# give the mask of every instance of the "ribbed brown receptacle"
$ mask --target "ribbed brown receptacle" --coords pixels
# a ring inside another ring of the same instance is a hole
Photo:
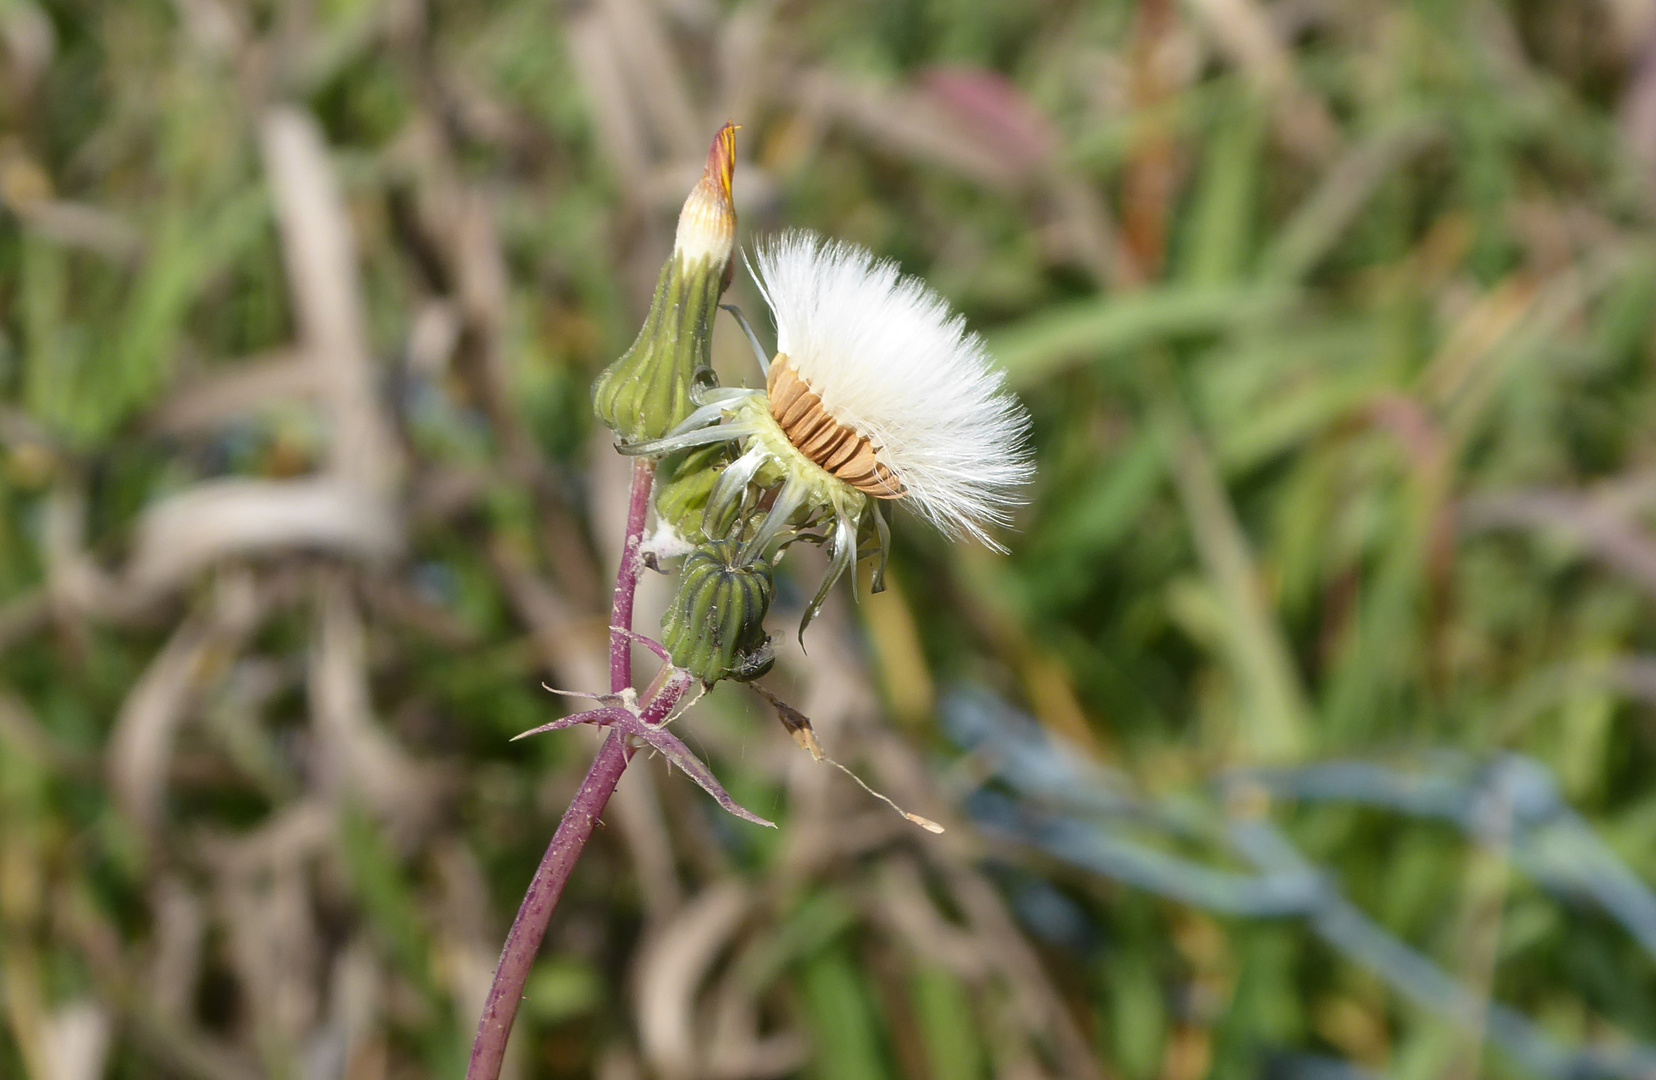
[[[794,370],[787,356],[779,353],[770,365],[767,386],[771,413],[793,445],[824,470],[857,489],[876,498],[893,499],[904,496],[905,490],[892,471],[878,459],[878,448],[871,440],[839,422],[824,409],[820,398]]]

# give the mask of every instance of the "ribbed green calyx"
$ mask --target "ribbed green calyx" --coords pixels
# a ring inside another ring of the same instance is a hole
[[[599,418],[616,433],[624,445],[664,437],[695,408],[691,395],[693,387],[715,385],[711,364],[711,327],[723,286],[726,264],[707,257],[689,257],[675,250],[663,266],[648,316],[631,348],[600,375],[594,384],[594,407]]]
[[[658,470],[655,491],[655,507],[658,519],[669,524],[678,537],[692,544],[704,544],[710,539],[705,530],[704,516],[709,497],[719,478],[719,468],[729,462],[730,452],[726,445],[716,444],[677,453],[664,458]]]
[[[767,561],[740,562],[741,543],[735,539],[705,544],[687,557],[680,573],[679,590],[662,621],[663,642],[675,663],[708,685],[725,678],[744,682],[765,674],[771,667],[775,656],[762,624],[774,595],[771,567]]]

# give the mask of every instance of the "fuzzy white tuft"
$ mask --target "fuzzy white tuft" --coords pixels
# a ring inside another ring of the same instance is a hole
[[[986,529],[1005,524],[1034,468],[1027,445],[1029,418],[992,365],[983,341],[945,301],[917,278],[902,275],[895,263],[878,259],[861,247],[826,240],[810,232],[787,231],[756,246],[754,276],[776,322],[778,353],[785,354],[834,418],[880,446],[879,457],[907,490],[905,500],[952,538],[969,535],[998,548]]]

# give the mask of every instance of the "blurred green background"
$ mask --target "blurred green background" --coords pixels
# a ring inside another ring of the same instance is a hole
[[[622,527],[626,467],[589,416],[590,379],[632,339],[713,130],[738,121],[740,238],[800,225],[860,243],[926,277],[980,329],[1034,415],[1040,474],[1005,556],[948,544],[899,513],[890,590],[854,604],[843,586],[800,650],[790,630],[821,569],[793,557],[773,621],[783,654],[769,685],[811,715],[828,751],[949,832],[925,835],[798,750],[754,696],[725,684],[681,722],[683,736],[777,833],[738,823],[660,761],[635,762],[559,910],[521,1015],[510,1078],[866,1080],[1656,1076],[1656,325],[1656,5],[1646,0],[741,0],[0,0],[0,1078],[23,1080],[381,1080],[458,1076],[510,914],[595,746],[586,730],[508,743],[565,707],[539,687],[601,688],[608,571]],[[733,323],[715,342],[728,381],[758,379]],[[769,336],[760,300],[742,273],[730,295]],[[641,601],[645,628],[666,594],[658,576]]]

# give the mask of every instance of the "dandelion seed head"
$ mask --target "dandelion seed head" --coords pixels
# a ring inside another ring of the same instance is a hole
[[[778,352],[819,399],[824,412],[868,442],[901,495],[950,538],[970,536],[997,548],[987,529],[1006,523],[1033,468],[1027,445],[1029,418],[994,368],[982,339],[928,286],[861,248],[795,229],[759,243],[752,270],[776,323]]]

